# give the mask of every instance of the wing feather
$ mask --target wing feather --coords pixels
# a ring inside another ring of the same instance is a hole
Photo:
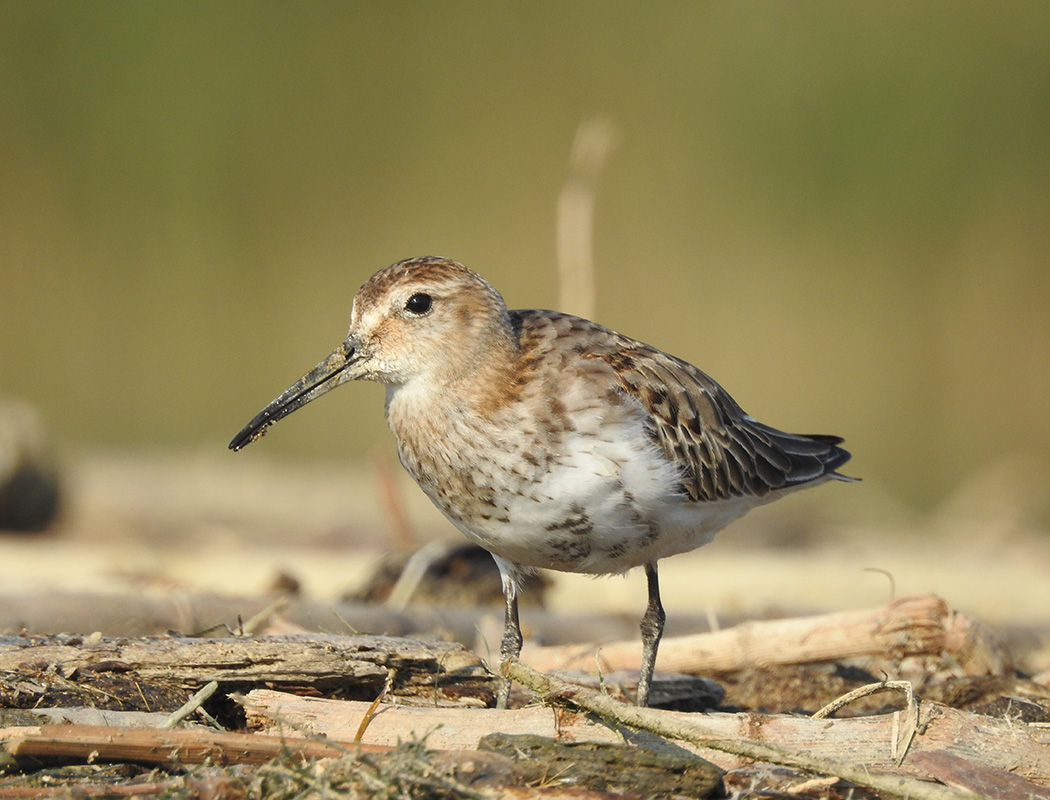
[[[594,353],[613,368],[624,392],[640,401],[649,415],[650,434],[668,456],[683,467],[683,488],[694,501],[709,501],[744,496],[763,497],[773,491],[791,488],[826,477],[841,477],[834,470],[849,459],[849,453],[837,445],[843,440],[836,436],[791,434],[754,421],[717,382],[695,367],[654,348],[626,339],[615,351]]]
[[[834,471],[849,460],[850,454],[839,446],[843,440],[836,436],[787,433],[752,419],[720,385],[702,371],[684,361],[584,319],[551,311],[520,310],[510,312],[512,323],[529,346],[558,351],[564,359],[582,358],[590,363],[591,378],[595,380],[594,359],[605,363],[601,371],[611,391],[636,399],[647,414],[646,426],[652,439],[681,470],[683,493],[699,502],[750,496],[762,498],[772,493],[828,478],[852,480]]]

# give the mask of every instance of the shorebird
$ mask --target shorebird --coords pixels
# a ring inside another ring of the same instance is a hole
[[[471,269],[445,258],[425,257],[398,262],[374,274],[355,294],[348,337],[326,358],[268,405],[228,445],[236,451],[263,435],[270,425],[345,382],[360,379],[378,381],[386,386],[385,412],[404,467],[436,506],[466,536],[492,554],[499,568],[505,600],[505,624],[500,653],[504,664],[519,656],[522,644],[518,610],[519,579],[538,568],[596,575],[620,573],[642,565],[648,581],[648,606],[641,621],[642,661],[635,702],[646,706],[665,618],[658,583],[658,560],[708,544],[718,531],[751,509],[798,489],[831,480],[853,480],[835,471],[851,457],[837,436],[788,434],[754,420],[710,377],[685,361],[584,319],[548,310],[509,310],[499,292]],[[496,706],[507,706],[511,683],[503,671]]]

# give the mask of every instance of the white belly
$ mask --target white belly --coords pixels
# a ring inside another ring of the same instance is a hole
[[[751,497],[696,503],[684,493],[681,471],[650,438],[640,405],[628,401],[612,407],[584,399],[566,402],[574,407],[573,428],[538,437],[534,421],[527,417],[491,421],[441,409],[430,402],[413,405],[413,394],[403,390],[388,393],[388,418],[397,437],[402,463],[431,500],[467,537],[500,558],[522,566],[594,574],[616,573],[704,545],[721,529],[761,501]]]
[[[563,455],[557,456],[537,480],[503,497],[507,512],[491,519],[450,519],[470,538],[499,557],[523,566],[593,574],[617,573],[661,558],[694,549],[710,542],[716,532],[754,506],[753,498],[709,503],[693,503],[683,494],[679,472],[644,435],[639,424],[637,431],[613,431],[601,440],[591,436],[568,437]]]

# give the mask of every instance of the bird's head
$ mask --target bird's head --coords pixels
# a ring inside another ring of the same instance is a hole
[[[375,380],[394,388],[424,381],[433,391],[484,371],[487,363],[513,345],[510,318],[502,296],[476,273],[455,261],[434,257],[423,257],[396,263],[374,274],[359,290],[354,298],[348,336],[331,354],[269,404],[231,441],[230,448],[237,451],[261,436],[270,425],[345,382],[358,379]]]

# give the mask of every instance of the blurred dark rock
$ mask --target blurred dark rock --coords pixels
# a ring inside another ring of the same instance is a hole
[[[360,590],[343,597],[347,601],[388,604],[396,608],[418,605],[452,606],[456,607],[493,605],[502,606],[504,602],[500,573],[490,553],[471,543],[453,544],[433,542],[413,552],[394,552],[386,555],[377,566],[372,576]],[[544,595],[550,581],[539,572],[524,578],[519,603],[524,606],[542,607]]]
[[[26,403],[8,398],[0,398],[0,532],[35,532],[45,529],[55,518],[59,509],[60,489],[57,471],[48,434],[38,413]]]

